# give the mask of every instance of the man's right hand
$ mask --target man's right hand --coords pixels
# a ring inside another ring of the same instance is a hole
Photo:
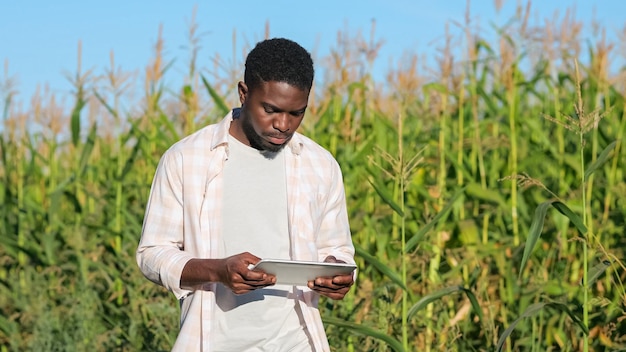
[[[182,273],[180,284],[181,288],[194,289],[207,283],[214,282],[218,282],[229,288],[234,294],[243,294],[261,288],[276,284],[276,280],[275,276],[261,271],[253,271],[249,269],[249,265],[258,263],[261,259],[247,252],[245,252],[221,259],[191,259],[185,266]]]
[[[219,281],[225,286],[229,288],[236,294],[244,294],[254,290],[276,284],[276,280],[275,276],[261,271],[252,271],[248,267],[262,260],[248,252],[245,252],[222,259],[223,263],[222,268],[218,272]]]

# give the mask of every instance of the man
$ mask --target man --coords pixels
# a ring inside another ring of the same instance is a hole
[[[329,347],[317,306],[320,294],[335,299],[342,299],[353,283],[353,275],[318,278],[303,286],[275,285],[276,277],[247,268],[264,258],[354,263],[354,252],[349,229],[341,171],[335,159],[318,144],[296,132],[304,116],[314,76],[313,63],[309,53],[295,42],[283,38],[261,41],[249,54],[245,63],[244,81],[237,84],[241,108],[233,109],[221,122],[206,127],[176,143],[163,156],[156,171],[145,216],[142,235],[137,252],[138,265],[147,278],[173,292],[181,303],[181,329],[174,346],[173,351],[328,351]]]

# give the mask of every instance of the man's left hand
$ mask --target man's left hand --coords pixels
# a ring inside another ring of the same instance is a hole
[[[337,300],[343,299],[354,282],[353,274],[347,274],[345,275],[340,275],[332,277],[320,277],[308,282],[308,287],[322,295]],[[344,263],[344,261],[338,260],[333,256],[329,256],[323,262]]]

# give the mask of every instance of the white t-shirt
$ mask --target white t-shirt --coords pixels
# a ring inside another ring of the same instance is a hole
[[[223,252],[228,256],[247,251],[261,258],[290,259],[288,229],[284,150],[276,153],[263,152],[247,146],[229,135],[229,157],[225,164],[224,170],[223,229]],[[235,295],[225,286],[218,284],[216,293],[217,307],[215,314],[215,329],[212,337],[216,351],[312,351],[305,325],[293,295],[291,286],[277,285],[257,290],[241,295]]]

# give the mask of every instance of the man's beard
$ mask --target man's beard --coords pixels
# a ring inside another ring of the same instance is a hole
[[[242,129],[249,142],[251,147],[261,151],[278,152],[284,148],[288,143],[284,143],[279,145],[270,143],[266,140],[261,137],[254,129],[254,128],[247,118],[241,120]]]

